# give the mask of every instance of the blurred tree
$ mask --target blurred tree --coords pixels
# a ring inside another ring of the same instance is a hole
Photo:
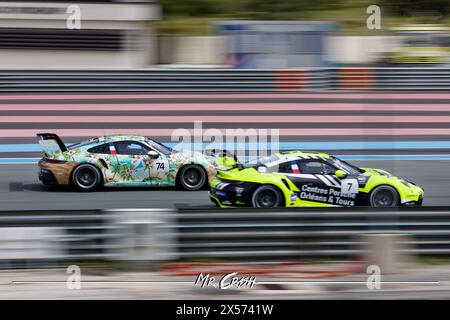
[[[265,13],[274,15],[276,20],[276,13],[288,13],[312,10],[326,9],[341,4],[345,0],[337,0],[333,1],[325,0],[160,0],[163,10],[165,16],[190,16],[194,17],[217,16],[247,16],[251,17],[255,13]]]
[[[163,15],[184,16],[208,16],[215,15],[219,13],[221,8],[220,0],[160,0],[159,3],[163,6]]]
[[[442,15],[447,15],[450,11],[450,0],[381,0],[381,7],[389,10],[391,14],[396,15],[409,17],[425,12],[434,12],[438,13]]]
[[[367,18],[366,9],[369,5],[375,4],[381,7],[382,21],[395,25],[409,23],[449,23],[448,15],[450,11],[450,0],[328,0],[158,0],[162,6],[164,19],[157,23],[158,30],[168,34],[172,33],[181,34],[208,34],[211,21],[226,19],[273,20],[327,20],[340,21],[344,26],[345,30],[355,34],[360,34],[367,31],[365,20]]]

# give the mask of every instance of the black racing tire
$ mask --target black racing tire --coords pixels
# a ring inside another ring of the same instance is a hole
[[[398,207],[400,203],[400,198],[395,188],[385,185],[381,185],[383,186],[379,186],[372,190],[369,196],[369,206],[374,207]]]
[[[207,181],[207,175],[205,171],[201,166],[193,164],[189,164],[182,167],[178,174],[178,182],[179,186],[184,190],[191,191],[196,191],[204,188]]]
[[[99,170],[94,166],[90,164],[81,164],[74,169],[71,176],[71,183],[77,190],[85,192],[89,192],[98,189],[102,181],[102,176]]]
[[[258,208],[275,208],[281,206],[283,202],[282,199],[282,194],[278,188],[272,185],[261,185],[254,191],[252,195],[251,202],[252,206]]]

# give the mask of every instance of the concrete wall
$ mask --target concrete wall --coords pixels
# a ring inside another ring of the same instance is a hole
[[[227,38],[222,36],[163,36],[158,38],[159,52],[159,64],[204,64],[215,65],[224,63],[226,55]]]
[[[386,53],[392,52],[400,45],[399,37],[393,36],[331,36],[326,39],[325,44],[326,60],[333,63],[344,64],[357,64],[370,63],[378,61],[386,56]]]
[[[156,38],[151,30],[137,30],[136,32],[140,34],[141,39],[137,41],[137,47],[129,50],[111,51],[60,50],[0,49],[0,69],[99,69],[124,69],[145,67],[157,63],[157,43]]]
[[[0,48],[0,69],[99,69],[114,68],[118,69],[143,67],[157,63],[157,43],[155,34],[149,21],[160,19],[161,15],[160,8],[157,3],[143,4],[115,3],[108,4],[104,3],[83,3],[79,5],[81,9],[81,29],[109,29],[120,30],[125,38],[124,45],[121,50],[92,50],[54,49],[44,50],[36,48]],[[0,28],[40,28],[67,29],[67,19],[70,15],[66,11],[70,3],[48,3],[0,2]],[[69,37],[65,41],[71,41]]]
[[[159,64],[166,64],[219,65],[225,63],[228,41],[226,36],[167,36],[158,38]],[[341,64],[357,64],[372,63],[382,59],[388,52],[392,52],[400,45],[399,37],[391,36],[330,36],[325,38],[324,43],[325,59],[327,62]],[[274,67],[281,68],[286,67],[281,64],[276,66],[266,66],[267,68]]]

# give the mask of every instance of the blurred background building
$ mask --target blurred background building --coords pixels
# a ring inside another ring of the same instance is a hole
[[[303,21],[238,21],[217,22],[217,32],[226,36],[228,40],[227,46],[225,47],[227,59],[226,63],[236,68],[285,68],[308,67],[322,67],[328,64],[325,58],[325,42],[326,36],[339,30],[339,23],[329,22]]]
[[[77,1],[72,2],[60,1],[47,1],[43,2],[33,1],[0,2],[0,68],[5,69],[91,68],[134,68],[157,63],[156,35],[151,22],[161,18],[160,5],[147,1],[140,3],[136,1]],[[72,14],[66,9],[75,4],[81,9],[81,29],[69,29],[66,22]]]
[[[248,68],[290,68],[392,64],[396,65],[421,64],[445,64],[449,62],[449,50],[450,2],[437,0],[417,0],[411,3],[405,0],[384,0],[377,4],[381,9],[381,28],[372,30],[367,28],[366,21],[370,15],[365,10],[374,3],[368,0],[342,0],[336,1],[318,0],[153,0],[129,1],[125,0],[95,1],[80,0],[71,2],[59,1],[0,1],[0,68],[5,69],[36,69],[131,68],[154,67],[158,65],[168,66]],[[67,29],[67,20],[70,16],[66,9],[71,5],[78,5],[81,10],[81,29]]]

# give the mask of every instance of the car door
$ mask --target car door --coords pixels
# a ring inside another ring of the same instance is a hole
[[[142,143],[137,141],[126,140],[124,141],[118,141],[110,143],[111,154],[116,156],[111,158],[112,165],[115,169],[114,183],[123,184],[131,184],[138,185],[143,184],[150,178],[150,172],[147,165],[148,157],[148,153],[151,149]]]
[[[344,179],[340,179],[334,175],[337,169],[335,166],[324,159],[300,159],[298,162],[299,171],[303,174],[313,175],[315,178],[312,183],[308,184],[311,187],[303,187],[300,197],[312,201],[334,205],[347,206],[352,206],[356,205],[356,199],[358,192],[358,182],[356,178],[352,176],[348,176]]]
[[[339,180],[335,179],[334,175],[336,168],[324,160],[322,159],[301,159],[297,161],[299,170],[302,174],[306,174],[313,175],[317,178],[314,183],[315,186],[325,188],[340,188]]]
[[[336,168],[322,159],[294,159],[279,166],[278,172],[283,174],[289,178],[296,186],[299,190],[298,194],[298,198],[304,201],[325,204],[333,204],[334,199],[329,197],[336,193],[336,190],[340,190],[340,181],[332,176],[336,170]]]

